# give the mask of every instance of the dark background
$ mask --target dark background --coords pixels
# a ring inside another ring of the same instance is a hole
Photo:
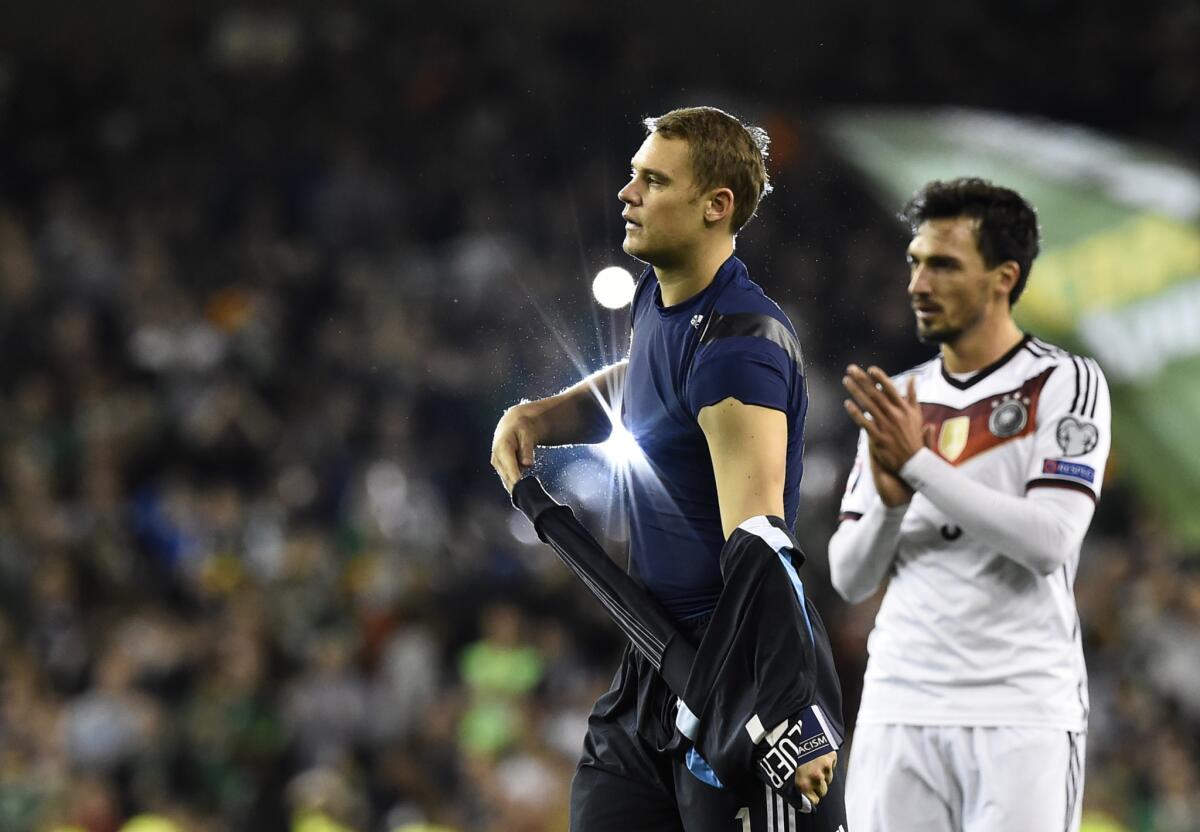
[[[753,4],[415,3],[176,4],[147,2],[7,4],[0,8],[0,829],[117,829],[140,813],[192,830],[286,829],[314,819],[358,830],[393,830],[426,821],[464,830],[564,829],[564,798],[587,709],[610,675],[619,640],[596,606],[514,517],[487,462],[492,426],[507,404],[557,390],[588,370],[621,355],[625,313],[600,313],[589,296],[590,277],[604,265],[638,266],[621,253],[618,191],[646,115],[697,102],[724,107],[772,132],[775,191],[739,241],[739,253],[801,331],[812,398],[799,535],[810,555],[808,580],[834,634],[852,719],[875,602],[848,609],[828,589],[824,552],[854,442],[835,381],[849,359],[900,370],[928,354],[915,340],[904,296],[903,231],[813,127],[833,107],[955,105],[1053,117],[1169,149],[1195,164],[1200,143],[1200,8],[1194,2],[812,3],[777,9]],[[1191,830],[1199,828],[1200,578],[1193,558],[1124,480],[1116,457],[1076,583],[1092,679],[1087,809],[1093,828]],[[622,536],[586,452],[547,452],[540,473],[581,504],[618,553]]]

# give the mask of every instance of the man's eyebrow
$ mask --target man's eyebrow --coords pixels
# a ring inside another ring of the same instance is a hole
[[[941,267],[954,266],[961,266],[961,261],[952,255],[942,254],[931,254],[923,257],[918,253],[912,251],[908,251],[905,256],[909,261],[916,262],[923,262],[929,265]]]
[[[657,178],[663,181],[671,181],[671,177],[665,173],[657,169],[645,167],[639,167],[632,159],[630,165],[632,169],[640,174]]]

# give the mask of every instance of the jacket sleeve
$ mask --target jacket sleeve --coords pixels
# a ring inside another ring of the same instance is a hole
[[[805,593],[800,571],[805,558],[780,518],[761,516],[746,520],[729,538],[720,556],[725,586],[697,653],[684,698],[691,707],[695,745],[724,783],[753,775],[773,788],[788,802],[803,809],[803,802],[794,784],[794,771],[805,761],[837,749],[843,738],[840,692],[825,627]]]

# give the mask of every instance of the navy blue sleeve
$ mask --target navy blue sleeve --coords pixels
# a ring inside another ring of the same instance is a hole
[[[692,416],[696,418],[703,408],[731,397],[745,404],[761,406],[788,412],[793,370],[791,359],[783,349],[763,337],[744,336],[723,338],[701,346],[695,357],[686,390],[687,406]]]

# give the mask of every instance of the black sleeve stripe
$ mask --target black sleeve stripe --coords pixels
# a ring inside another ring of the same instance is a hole
[[[726,337],[756,337],[765,339],[784,350],[792,361],[798,373],[803,374],[803,359],[799,343],[796,337],[785,324],[770,315],[753,313],[739,313],[723,314],[715,313],[701,335],[700,344],[705,345]]]
[[[1092,398],[1091,409],[1092,413],[1096,413],[1096,401],[1100,396],[1100,372],[1095,361],[1089,358],[1085,358],[1083,363],[1087,365],[1087,377],[1091,384],[1092,394]]]
[[[1079,491],[1090,497],[1095,502],[1099,501],[1094,491],[1086,485],[1072,481],[1047,478],[1039,478],[1026,482],[1026,491],[1041,487],[1053,487]]]
[[[1080,358],[1086,374],[1086,387],[1079,413],[1082,417],[1084,414],[1094,386],[1093,374],[1091,368],[1085,359]]]
[[[1072,356],[1072,363],[1075,368],[1075,393],[1069,412],[1073,413],[1075,412],[1079,401],[1080,387],[1080,369],[1077,361]]]
[[[1094,418],[1097,404],[1098,404],[1099,395],[1101,384],[1101,374],[1099,366],[1096,363],[1094,359],[1090,359],[1096,376],[1095,393],[1089,413],[1089,418]]]
[[[1087,387],[1087,394],[1082,403],[1078,415],[1086,417],[1088,410],[1092,403],[1095,387],[1093,369],[1089,360],[1081,355],[1080,359],[1085,369],[1088,382]]]
[[[1093,377],[1092,368],[1086,357],[1079,357],[1085,370],[1087,381],[1086,393],[1079,411],[1079,416],[1086,416],[1088,408],[1090,404],[1093,387]]]
[[[1076,415],[1085,416],[1091,395],[1092,385],[1092,372],[1086,360],[1078,356],[1070,355],[1072,362],[1076,366],[1077,378],[1077,392],[1069,412]]]
[[[1045,357],[1049,352],[1035,339],[1032,339],[1024,345],[1027,350],[1037,357]]]
[[[838,518],[839,522],[850,521],[858,521],[863,515],[857,512],[842,512]]]

